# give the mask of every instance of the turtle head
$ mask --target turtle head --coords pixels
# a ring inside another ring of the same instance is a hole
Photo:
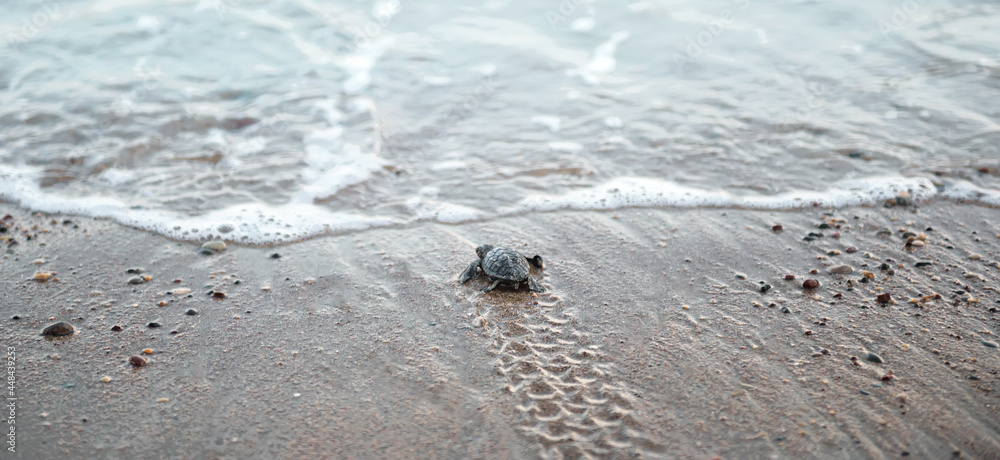
[[[495,248],[491,245],[482,245],[478,247],[477,246],[476,251],[477,255],[480,259],[485,258],[486,254],[490,252],[490,251]]]
[[[527,259],[529,263],[538,269],[544,269],[545,264],[543,258],[539,255],[535,255],[534,257],[530,258]]]

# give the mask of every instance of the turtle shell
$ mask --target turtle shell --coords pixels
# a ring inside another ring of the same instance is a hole
[[[517,252],[509,248],[494,248],[487,253],[483,258],[481,262],[481,267],[486,275],[491,277],[504,280],[518,282],[524,281],[529,276],[529,266],[527,260]]]

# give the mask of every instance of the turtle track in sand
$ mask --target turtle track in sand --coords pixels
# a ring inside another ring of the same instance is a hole
[[[527,420],[518,428],[522,433],[538,442],[541,458],[601,458],[625,456],[636,458],[661,458],[664,454],[664,446],[648,436],[637,414],[639,401],[626,383],[616,375],[617,367],[602,351],[600,346],[589,342],[587,335],[577,327],[576,308],[566,308],[563,301],[554,296],[544,296],[547,300],[531,306],[496,306],[488,304],[482,299],[477,302],[488,318],[483,325],[484,333],[493,340],[491,350],[497,358],[497,373],[510,378],[506,390],[521,401],[515,407]]]

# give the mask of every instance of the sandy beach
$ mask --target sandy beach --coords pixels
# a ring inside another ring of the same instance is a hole
[[[91,217],[33,214],[10,205],[0,205],[7,231],[3,234],[3,346],[16,348],[17,456],[24,458],[570,458],[593,457],[688,458],[998,458],[1000,454],[1000,385],[998,235],[995,209],[937,201],[926,206],[770,212],[717,209],[629,209],[617,211],[536,213],[457,225],[427,223],[319,238],[279,247],[230,246],[215,255],[199,255],[199,247]],[[481,295],[482,277],[460,286],[458,276],[474,255],[473,247],[487,241],[545,257],[544,294],[505,290]],[[39,331],[58,320],[71,323],[77,332],[68,337],[42,337]],[[128,358],[149,349],[147,366],[133,367]],[[150,278],[136,285],[131,268]],[[808,278],[821,283],[815,290],[801,287]],[[47,281],[34,280],[36,273],[52,274]]]

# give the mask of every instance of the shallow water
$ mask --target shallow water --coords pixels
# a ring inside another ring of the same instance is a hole
[[[610,209],[628,206],[723,206],[776,209],[809,206],[877,205],[904,192],[919,200],[959,198],[1000,206],[1000,91],[1000,5],[963,1],[839,2],[835,3],[734,0],[706,2],[486,2],[466,5],[405,1],[352,2],[220,0],[160,2],[136,0],[62,1],[6,6],[0,25],[0,197],[32,209],[104,216],[181,239],[223,238],[254,243],[283,242],[313,235],[425,220],[455,222],[560,208]]]

